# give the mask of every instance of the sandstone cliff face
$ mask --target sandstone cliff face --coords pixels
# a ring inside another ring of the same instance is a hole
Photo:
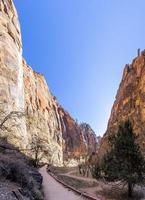
[[[25,94],[25,109],[28,117],[27,118],[27,130],[30,142],[33,138],[33,136],[37,135],[45,141],[46,148],[50,152],[51,156],[51,162],[56,164],[54,165],[62,165],[63,163],[63,149],[62,151],[63,143],[61,126],[60,117],[58,111],[58,107],[57,103],[55,99],[50,92],[47,86],[47,84],[43,76],[42,75],[35,72],[24,62],[24,82],[25,90],[24,88]]]
[[[78,161],[82,157],[87,153],[96,152],[97,144],[96,136],[90,126],[85,124],[79,125],[75,122],[72,118],[58,103],[56,99],[50,92],[44,77],[42,75],[35,72],[27,65],[25,61],[23,61],[24,72],[25,100],[25,104],[27,116],[27,130],[29,141],[33,141],[33,136],[37,135],[44,140],[47,151],[49,151],[52,163],[58,166],[63,164],[71,166],[73,165],[77,165]],[[47,162],[47,155],[45,159]]]
[[[108,148],[108,137],[109,135],[114,133],[117,129],[119,124],[123,121],[129,119],[132,123],[134,131],[138,136],[138,142],[140,145],[142,152],[145,153],[145,51],[143,51],[138,57],[134,59],[131,65],[126,65],[123,73],[123,77],[114,103],[109,121],[107,131],[104,136],[101,143],[101,147],[99,153],[100,157],[101,156],[105,153]]]
[[[96,153],[96,152],[98,149],[100,144],[101,138],[100,136],[97,137],[95,133],[92,129],[89,124],[83,123],[82,122],[79,126],[80,132],[82,136],[83,140],[83,144],[84,143],[86,147],[86,151],[90,156],[92,153]]]
[[[0,118],[2,118],[6,115],[13,111],[20,111],[24,110],[24,103],[23,82],[23,78],[22,55],[22,47],[20,30],[19,23],[16,10],[11,0],[1,0],[0,3]],[[11,121],[7,122],[11,128],[11,139],[13,143],[20,146],[24,148],[27,144],[27,139],[25,123],[24,119],[19,119],[15,116]],[[19,128],[13,125],[14,122],[20,125]],[[5,130],[0,134],[6,134]]]
[[[82,161],[86,156],[91,155],[94,151],[96,154],[97,149],[99,145],[99,141],[98,141],[96,136],[94,132],[88,124],[84,123],[80,124],[80,125],[71,118],[70,115],[61,108],[58,110],[60,111],[62,128],[62,134],[64,141],[64,145],[63,152],[64,160],[65,164],[70,165],[77,165],[81,158]]]
[[[13,4],[12,0],[1,0],[0,3],[0,120],[13,111],[25,112],[25,117],[21,117],[16,115],[12,116],[7,120],[6,124],[9,129],[3,130],[2,135],[8,137],[9,142],[23,149],[27,149],[27,155],[34,156],[31,151],[32,143],[36,137],[42,141],[43,139],[43,148],[45,148],[43,156],[43,162],[50,162],[55,165],[62,166],[63,164],[76,165],[81,158],[88,152],[96,152],[96,138],[94,133],[88,125],[83,125],[79,126],[72,118],[59,104],[54,96],[50,92],[46,82],[44,76],[33,71],[31,67],[27,65],[25,61],[22,57],[22,44],[19,23],[16,10]]]

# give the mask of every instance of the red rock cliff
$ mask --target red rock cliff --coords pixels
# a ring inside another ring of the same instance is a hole
[[[128,65],[126,65],[123,73],[123,77],[118,90],[115,102],[114,103],[109,121],[107,130],[102,140],[100,149],[99,153],[101,157],[104,153],[105,153],[109,146],[108,145],[108,136],[112,134],[117,130],[118,126],[121,122],[126,120],[129,119],[132,123],[134,131],[138,136],[138,142],[140,146],[143,153],[145,154],[145,51],[143,51],[140,55],[133,60],[132,64]]]
[[[33,141],[32,140],[33,135],[37,135],[46,141],[45,143],[46,147],[51,153],[51,162],[57,165],[69,164],[70,165],[77,165],[78,160],[82,157],[87,153],[91,154],[92,152],[96,152],[97,146],[97,141],[96,136],[92,129],[91,129],[89,125],[82,124],[78,125],[74,120],[59,104],[54,96],[50,92],[44,77],[40,74],[33,71],[32,68],[27,65],[25,61],[23,61],[24,73],[24,78],[25,104],[27,115],[27,130],[29,141]]]

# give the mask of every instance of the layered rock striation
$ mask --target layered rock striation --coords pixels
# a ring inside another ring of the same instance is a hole
[[[34,137],[43,140],[43,148],[45,148],[45,153],[43,156],[43,162],[50,162],[55,165],[60,166],[65,164],[76,165],[79,160],[88,153],[96,152],[97,146],[97,142],[96,137],[92,129],[87,124],[78,125],[73,119],[59,104],[54,96],[50,92],[45,79],[44,76],[33,71],[31,67],[27,65],[26,61],[22,57],[22,46],[20,28],[16,10],[13,4],[12,0],[1,0],[0,3],[0,112],[1,116],[0,117],[1,121],[12,112],[26,113],[23,117],[19,115],[10,115],[10,118],[6,122],[3,127],[3,136],[7,137],[10,142],[22,149],[26,149],[27,154],[33,157],[31,150],[32,143]]]
[[[142,51],[141,55],[140,55],[133,60],[132,64],[127,64],[125,67],[123,74],[122,80],[119,87],[117,94],[116,99],[114,103],[109,121],[107,130],[102,140],[101,145],[99,152],[100,157],[107,151],[109,147],[108,142],[108,138],[111,134],[115,134],[118,128],[119,124],[126,120],[130,120],[133,126],[134,131],[138,137],[138,139],[137,140],[140,146],[142,151],[145,156],[145,51]]]

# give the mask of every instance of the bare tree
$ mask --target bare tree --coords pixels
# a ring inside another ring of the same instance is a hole
[[[40,114],[39,113],[39,117],[35,117],[34,115],[29,115],[28,113],[28,116],[26,120],[27,126],[28,131],[31,133],[30,152],[30,158],[31,156],[34,160],[34,165],[38,165],[43,162],[50,164],[50,165],[53,164],[56,159],[56,156],[58,156],[58,160],[59,158],[59,153],[57,154],[58,148],[57,144],[52,144],[52,141],[51,134],[48,134],[50,133],[46,131],[45,126],[46,121],[44,120],[44,116]]]
[[[38,165],[42,162],[46,162],[51,165],[52,163],[53,165],[54,155],[56,151],[56,147],[54,145],[53,147],[48,144],[48,140],[46,139],[42,139],[39,134],[35,134],[32,136],[32,140],[30,146],[31,144],[31,148],[30,151],[34,160],[33,159],[33,163],[35,167],[40,166]]]
[[[5,125],[7,121],[8,122],[10,120],[23,117],[24,115],[25,117],[25,113],[21,111],[11,111],[11,112],[7,114],[3,111],[0,111],[1,118],[0,121],[0,128],[1,130],[5,130],[10,131],[10,127],[9,127],[8,127]],[[11,127],[12,129],[13,126],[17,126],[19,124],[13,124]]]
[[[42,159],[47,153],[47,150],[45,145],[45,141],[42,139],[36,134],[37,135],[33,135],[32,138],[32,140],[30,146],[31,144],[31,153],[34,155],[32,155],[34,159],[33,162],[34,160],[34,166],[37,167]]]
[[[5,138],[6,139],[11,141],[11,139],[16,139],[16,140],[18,139],[16,135],[12,133],[15,133],[15,129],[18,128],[19,128],[20,125],[19,120],[23,117],[25,116],[25,112],[21,111],[12,111],[8,113],[7,112],[2,110],[1,108],[0,111],[0,138],[3,142]],[[1,146],[3,148],[5,147],[3,145],[3,147]],[[2,143],[0,144],[1,145],[2,145]]]
[[[88,153],[83,156],[83,160],[81,163],[80,161],[78,166],[79,170],[79,173],[83,176],[89,177],[89,175],[92,175],[92,171],[96,162],[97,156],[98,155],[94,152],[90,154]]]
[[[25,116],[25,112],[21,111],[12,111],[7,113],[7,112],[1,109],[0,110],[0,148],[12,150],[17,150],[15,149],[19,150],[15,147],[12,147],[9,143],[8,145],[8,141],[11,141],[11,139],[18,139],[17,136],[16,137],[14,133],[13,135],[14,129],[15,128],[19,128],[20,124],[19,125],[19,121],[21,118]],[[18,120],[16,119],[20,119]]]

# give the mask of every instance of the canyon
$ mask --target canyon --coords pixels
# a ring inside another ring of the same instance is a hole
[[[50,91],[43,75],[34,71],[25,61],[22,55],[22,46],[21,33],[18,16],[14,4],[12,0],[1,0],[0,3],[0,122],[2,123],[5,118],[9,116],[1,128],[1,137],[6,137],[9,142],[21,149],[25,149],[25,153],[30,157],[34,156],[31,150],[32,143],[34,138],[39,138],[43,142],[43,146],[45,149],[42,162],[50,162],[54,165],[59,166],[67,165],[68,166],[75,166],[82,159],[89,154],[96,152],[100,140],[96,136],[94,132],[88,124],[84,123],[80,125],[64,110]]]
[[[2,122],[5,117],[12,113],[9,119],[5,123],[1,131],[1,136],[7,138],[9,142],[22,149],[26,149],[26,154],[31,157],[34,157],[33,153],[29,151],[32,147],[32,142],[34,138],[38,138],[43,141],[43,145],[45,150],[43,157],[43,162],[50,162],[57,166],[61,166],[65,165],[70,166],[75,166],[87,156],[98,151],[101,158],[109,148],[108,139],[110,136],[116,132],[120,123],[129,119],[137,136],[137,140],[141,148],[141,151],[145,154],[144,146],[145,146],[145,99],[145,51],[143,51],[133,60],[131,64],[127,64],[124,69],[123,75],[116,97],[108,124],[107,130],[101,141],[96,135],[89,125],[85,123],[78,124],[62,106],[58,102],[56,98],[52,94],[43,75],[34,71],[26,62],[22,55],[22,43],[20,26],[17,12],[12,0],[1,0],[0,3],[0,122]],[[100,148],[98,149],[100,143]]]

